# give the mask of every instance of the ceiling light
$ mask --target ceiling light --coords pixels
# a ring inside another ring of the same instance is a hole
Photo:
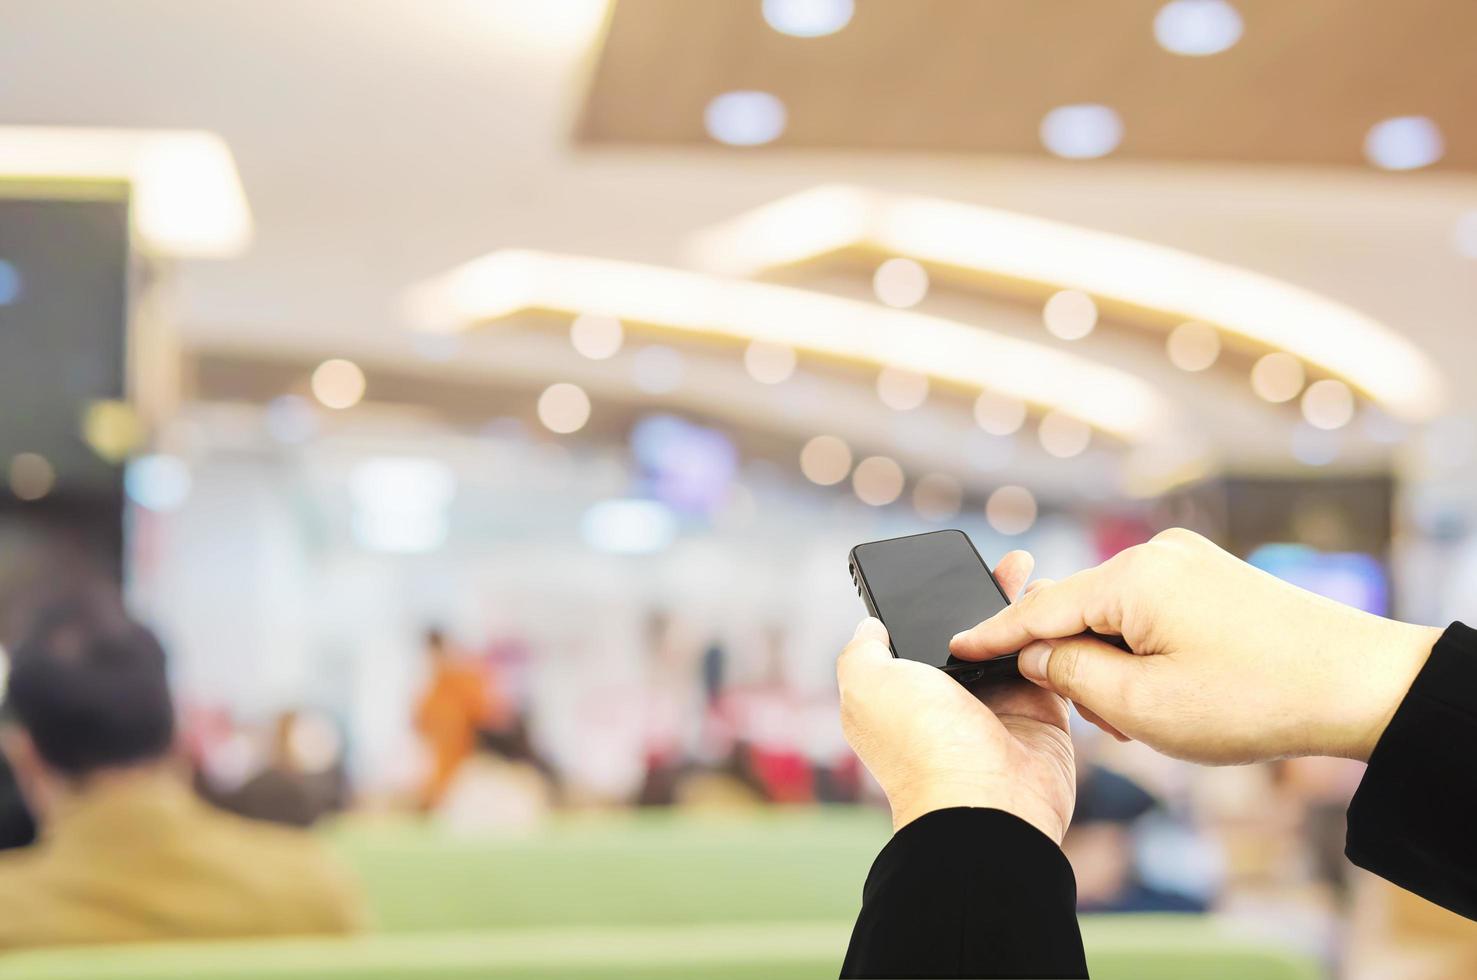
[[[1009,485],[998,488],[990,495],[986,504],[986,518],[991,527],[1000,534],[1013,536],[1026,532],[1035,522],[1038,512],[1037,504],[1034,495],[1024,487]]]
[[[1355,412],[1355,398],[1348,386],[1335,379],[1322,379],[1311,384],[1304,393],[1301,403],[1302,413],[1307,422],[1318,429],[1331,430],[1342,428],[1352,420]]]
[[[775,96],[767,92],[746,90],[725,93],[714,97],[706,107],[704,118],[707,131],[714,140],[733,146],[755,146],[774,142],[783,132],[787,122],[787,112],[782,102]]]
[[[1203,323],[1189,321],[1179,325],[1166,337],[1166,348],[1170,361],[1175,367],[1188,372],[1198,372],[1212,367],[1220,355],[1221,345],[1219,336],[1215,328]]]
[[[1157,12],[1154,22],[1154,34],[1159,44],[1172,53],[1189,56],[1206,56],[1222,52],[1233,46],[1242,37],[1243,27],[1242,18],[1233,6],[1225,0],[1171,0]]]
[[[660,345],[650,345],[637,352],[632,359],[632,375],[635,386],[644,393],[654,395],[668,394],[680,387],[685,371],[685,363],[681,354],[672,348]]]
[[[570,331],[571,344],[579,354],[592,360],[603,360],[611,358],[621,349],[624,333],[620,320],[614,317],[583,314],[572,320]]]
[[[926,375],[903,368],[889,366],[884,368],[879,373],[876,384],[878,396],[884,405],[896,411],[910,411],[919,407],[926,401],[929,390],[929,381]]]
[[[1043,449],[1050,455],[1063,459],[1074,457],[1085,451],[1090,443],[1092,432],[1091,427],[1077,419],[1059,412],[1048,412],[1041,420],[1038,426],[1038,439]]]
[[[1098,315],[1096,306],[1090,296],[1078,290],[1063,290],[1052,295],[1047,301],[1043,309],[1043,320],[1048,331],[1060,339],[1069,340],[1081,339],[1091,333],[1095,327]]]
[[[585,513],[581,521],[581,533],[587,545],[594,550],[613,554],[632,555],[653,554],[666,549],[675,540],[678,530],[676,517],[669,507],[657,501],[641,499],[610,499],[593,504]]]
[[[963,489],[959,481],[947,474],[934,473],[923,476],[915,485],[912,499],[915,510],[923,520],[938,522],[949,520],[958,514],[962,505]]]
[[[791,377],[797,365],[797,355],[791,346],[766,341],[754,340],[747,346],[744,356],[745,368],[754,380],[767,384],[779,384]]]
[[[1130,374],[1045,345],[992,333],[975,325],[806,290],[626,262],[524,251],[491,253],[409,293],[407,311],[421,328],[443,332],[529,310],[591,310],[697,337],[770,341],[842,362],[890,366],[976,390],[984,390],[1071,413],[1098,428],[1130,441],[1168,437],[1176,432],[1176,419],[1166,400],[1153,387]],[[680,381],[680,356],[669,350],[661,358],[675,358]],[[636,358],[653,357],[655,348],[646,348]]]
[[[14,265],[7,261],[0,259],[0,306],[12,304],[19,296],[21,291],[21,278]]]
[[[823,185],[771,203],[701,233],[692,244],[693,259],[705,269],[731,276],[755,277],[773,269],[854,248],[912,257],[922,263],[971,270],[987,276],[1044,289],[1077,289],[1096,299],[1153,312],[1172,323],[1196,320],[1271,349],[1290,352],[1325,374],[1340,377],[1402,420],[1419,423],[1435,416],[1443,406],[1446,384],[1430,357],[1398,331],[1342,303],[1266,275],[1154,243],[1038,217],[947,200],[886,193],[848,185]]]
[[[975,402],[973,412],[975,420],[981,429],[993,435],[1004,436],[1012,434],[1020,429],[1024,422],[1027,414],[1027,406],[1021,399],[986,390],[980,394]]]
[[[31,452],[21,452],[11,458],[8,469],[8,478],[11,491],[18,499],[29,502],[42,499],[52,491],[56,482],[56,472],[52,464],[42,455]]]
[[[1046,149],[1054,155],[1069,159],[1091,159],[1105,156],[1117,148],[1123,138],[1123,124],[1117,112],[1106,106],[1095,104],[1077,104],[1058,107],[1045,114],[1040,126],[1040,138]]]
[[[1455,225],[1453,237],[1455,247],[1459,254],[1466,258],[1477,259],[1477,210],[1470,210],[1459,216]]]
[[[563,434],[575,433],[585,425],[591,415],[591,404],[588,396],[582,388],[572,383],[555,383],[542,391],[537,404],[537,414],[542,424],[552,432]]]
[[[330,359],[320,364],[313,373],[311,379],[311,389],[316,399],[326,407],[338,410],[350,408],[359,403],[363,397],[366,389],[366,380],[363,372],[354,362],[343,359]]]
[[[884,506],[893,502],[901,495],[904,484],[904,475],[899,465],[893,460],[884,456],[873,456],[862,460],[857,466],[852,476],[854,493],[862,502],[872,506]]]
[[[131,184],[131,218],[144,247],[160,254],[189,257],[230,257],[243,251],[251,237],[251,218],[230,150],[215,133],[192,130],[173,130],[0,126],[0,177],[121,180]]]
[[[154,512],[171,512],[182,506],[190,494],[193,483],[188,463],[178,457],[160,454],[139,457],[128,464],[124,476],[124,489],[130,499],[139,506]]]
[[[1444,154],[1444,140],[1439,129],[1431,119],[1421,116],[1402,116],[1384,120],[1371,127],[1366,137],[1364,146],[1365,154],[1370,163],[1379,168],[1398,171],[1419,169],[1437,162]]]
[[[1251,385],[1256,394],[1268,402],[1277,403],[1286,402],[1297,396],[1302,389],[1305,381],[1304,369],[1298,359],[1285,352],[1275,352],[1263,356],[1254,363],[1251,375]]]
[[[810,38],[833,34],[843,29],[852,19],[854,12],[854,0],[763,0],[762,7],[764,19],[775,31],[795,37]]]
[[[849,446],[837,436],[821,435],[809,440],[802,449],[800,455],[800,465],[803,475],[812,482],[824,486],[834,485],[844,480],[851,471],[852,455]]]
[[[888,306],[896,308],[909,308],[915,306],[926,297],[929,287],[929,277],[927,271],[913,259],[899,257],[886,260],[877,269],[873,277],[873,289],[878,300]]]

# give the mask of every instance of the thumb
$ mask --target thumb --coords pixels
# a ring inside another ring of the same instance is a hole
[[[842,651],[837,661],[837,672],[838,682],[844,693],[849,683],[854,683],[866,673],[868,667],[892,661],[888,634],[883,624],[874,617],[862,620],[849,644]]]
[[[1020,650],[1019,672],[1032,682],[1082,704],[1105,716],[1119,716],[1124,693],[1142,664],[1142,659],[1094,638],[1083,635],[1051,641],[1037,640]]]

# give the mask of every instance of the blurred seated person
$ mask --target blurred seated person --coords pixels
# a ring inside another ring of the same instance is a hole
[[[456,657],[440,629],[431,629],[426,632],[425,646],[431,667],[430,682],[417,707],[415,722],[431,753],[431,768],[421,792],[420,805],[423,811],[433,811],[443,799],[459,770],[476,750],[479,730],[489,723],[493,708],[488,679],[476,666]]]
[[[347,804],[348,790],[341,748],[341,737],[331,721],[314,713],[289,710],[278,714],[271,728],[269,754],[263,765],[233,792],[219,792],[203,780],[206,798],[221,808],[249,818],[305,828],[310,827],[327,814],[344,809]]]
[[[1203,898],[1160,887],[1145,880],[1137,861],[1141,819],[1162,810],[1159,800],[1128,777],[1094,763],[1078,768],[1076,804],[1072,822],[1061,844],[1077,879],[1077,910],[1084,912],[1205,912],[1209,906]]]
[[[165,655],[155,638],[110,603],[75,601],[47,609],[13,653],[0,740],[40,831],[35,846],[0,853],[0,949],[43,945],[348,932],[361,920],[357,892],[311,836],[295,830],[250,821],[214,810],[193,794],[172,756],[174,712],[167,683]]]

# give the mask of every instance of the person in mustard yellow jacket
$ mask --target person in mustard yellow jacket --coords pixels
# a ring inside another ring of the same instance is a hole
[[[86,600],[49,609],[13,653],[0,740],[40,829],[36,844],[0,853],[0,950],[47,945],[349,932],[363,919],[357,888],[314,838],[304,831],[247,820],[216,810],[195,796],[172,758],[174,714],[167,683],[164,653],[152,635],[109,604]]]

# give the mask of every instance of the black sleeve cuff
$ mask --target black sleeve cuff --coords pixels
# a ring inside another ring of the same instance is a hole
[[[1467,918],[1477,918],[1477,832],[1471,824],[1477,803],[1477,631],[1454,622],[1436,643],[1426,663],[1373,750],[1367,770],[1349,807],[1346,854],[1353,863]]]
[[[842,977],[1086,977],[1086,964],[1075,914],[1075,879],[1066,857],[1053,841],[1022,819],[1000,810],[962,807],[928,813],[897,832],[875,861],[864,887],[863,904],[842,969]]]

